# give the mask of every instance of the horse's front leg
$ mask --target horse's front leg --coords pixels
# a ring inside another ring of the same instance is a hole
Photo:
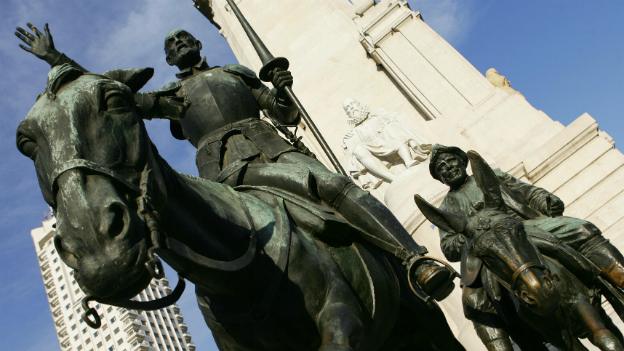
[[[344,281],[338,277],[332,284],[326,298],[326,301],[318,316],[317,323],[321,337],[321,345],[318,351],[352,351],[357,349],[359,342],[362,338],[363,328],[361,317],[361,310],[352,292]]]
[[[623,351],[624,349],[620,341],[612,331],[607,328],[597,309],[587,301],[580,301],[576,306],[577,311],[581,319],[590,332],[590,342],[603,351]]]

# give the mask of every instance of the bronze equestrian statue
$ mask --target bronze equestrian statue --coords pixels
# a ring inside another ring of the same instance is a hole
[[[289,71],[277,71],[272,74],[274,89],[267,88],[250,69],[240,65],[227,65],[223,67],[209,67],[200,53],[202,43],[185,30],[174,30],[165,37],[164,46],[167,64],[178,67],[177,81],[156,92],[135,94],[135,103],[143,118],[161,117],[170,119],[173,137],[187,140],[198,149],[196,163],[201,177],[233,186],[244,185],[266,186],[292,192],[312,200],[320,200],[334,209],[350,223],[362,229],[361,238],[394,256],[403,264],[396,267],[403,271],[414,270],[413,278],[426,294],[441,300],[452,291],[453,272],[431,260],[422,259],[427,252],[425,248],[416,244],[409,234],[389,210],[371,195],[358,187],[348,178],[330,171],[310,154],[301,144],[292,145],[280,137],[272,125],[260,119],[260,110],[268,114],[281,128],[299,123],[297,111],[282,91],[294,82]],[[87,70],[56,50],[47,23],[42,32],[28,22],[32,33],[19,26],[15,34],[24,43],[19,46],[53,66],[68,63],[83,71]],[[343,240],[338,238],[326,238],[327,242]]]
[[[547,350],[542,343],[547,342],[566,350],[585,350],[576,338],[589,337],[591,342],[602,350],[622,350],[622,336],[600,305],[602,292],[617,306],[622,317],[621,275],[612,272],[620,268],[621,254],[605,240],[595,226],[583,220],[562,216],[563,204],[557,197],[543,189],[521,182],[510,175],[490,168],[476,152],[466,153],[459,148],[435,145],[430,165],[432,175],[452,188],[438,210],[417,195],[416,201],[423,214],[440,228],[442,250],[450,261],[461,260],[463,293],[462,300],[466,317],[472,321],[479,336],[488,350],[513,351],[511,338],[524,350]],[[474,176],[467,176],[466,169],[469,158]]]
[[[321,183],[334,176],[313,173],[310,167],[293,167],[290,163],[264,159],[266,150],[258,150],[259,161],[250,162],[243,168],[254,169],[254,165],[277,165],[267,170],[258,166],[258,175],[290,171],[288,177],[305,180],[306,192],[261,184],[229,184],[178,174],[161,158],[148,136],[142,118],[145,110],[138,106],[135,94],[151,76],[151,69],[115,70],[100,75],[86,72],[74,63],[53,64],[46,88],[17,130],[17,146],[22,153],[33,160],[43,198],[54,210],[58,223],[54,242],[61,259],[74,270],[76,280],[88,296],[85,302],[87,322],[97,327],[97,314],[87,305],[91,300],[133,308],[153,309],[164,306],[170,299],[140,303],[128,300],[143,289],[151,279],[162,274],[155,254],[164,259],[184,278],[194,283],[201,310],[221,350],[316,350],[329,351],[370,350],[464,350],[453,335],[439,307],[418,284],[422,271],[405,267],[382,246],[369,239],[384,236],[351,222],[319,193]],[[33,34],[19,32],[28,45],[23,48],[36,52],[37,42],[32,37],[52,39],[47,29],[42,33],[32,26]],[[228,148],[241,139],[256,147],[251,129],[229,134],[225,141]],[[180,282],[173,295],[180,295]],[[411,241],[406,247],[418,247]]]

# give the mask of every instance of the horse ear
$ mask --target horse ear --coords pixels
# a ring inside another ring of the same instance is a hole
[[[153,76],[154,72],[153,68],[148,67],[146,68],[122,69],[109,71],[104,73],[103,75],[109,78],[123,83],[129,87],[134,94],[143,87],[149,80]]]
[[[448,232],[460,233],[464,233],[466,225],[466,220],[459,216],[437,208],[428,202],[418,194],[414,195],[414,200],[417,206],[426,218],[441,229]]]
[[[474,150],[470,150],[467,154],[470,161],[471,167],[477,186],[483,191],[485,206],[489,208],[499,208],[503,203],[503,201],[498,178],[487,162]]]

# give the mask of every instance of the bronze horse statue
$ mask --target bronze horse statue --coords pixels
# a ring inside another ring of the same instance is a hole
[[[469,151],[468,156],[476,183],[484,195],[484,202],[471,218],[464,218],[443,210],[438,209],[419,196],[414,197],[420,210],[433,224],[446,231],[465,234],[468,239],[462,261],[462,281],[477,279],[480,273],[481,282],[489,297],[495,302],[498,318],[496,327],[505,329],[511,337],[524,335],[524,339],[514,339],[524,350],[546,349],[545,342],[562,350],[587,350],[578,339],[587,338],[601,350],[624,350],[622,336],[602,307],[600,289],[575,275],[571,265],[565,266],[557,260],[542,253],[528,237],[520,220],[505,211],[498,178],[488,164],[474,151]],[[497,350],[506,350],[510,348],[498,346]],[[525,329],[524,334],[518,334],[519,329]],[[486,268],[481,270],[481,264]]]
[[[156,255],[162,258],[185,279],[194,283],[199,306],[221,350],[311,350],[336,351],[361,350],[463,350],[436,303],[417,298],[398,276],[385,254],[367,244],[350,239],[357,230],[328,207],[277,189],[252,186],[236,188],[175,172],[158,154],[133,103],[133,95],[151,76],[150,70],[114,71],[101,75],[82,72],[65,64],[51,69],[47,86],[17,130],[17,144],[20,151],[33,160],[44,199],[54,210],[57,220],[57,232],[54,243],[63,261],[74,270],[76,281],[89,297],[82,303],[87,308],[86,321],[94,327],[98,327],[98,315],[88,305],[91,300],[132,308],[155,309],[173,301],[181,292],[184,283],[179,283],[172,295],[161,301],[139,302],[128,300],[145,288],[152,278],[161,276],[162,270]],[[341,242],[328,244],[319,237],[337,237],[340,233]]]

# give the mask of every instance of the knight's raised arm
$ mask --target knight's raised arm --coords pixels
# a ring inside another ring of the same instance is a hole
[[[21,40],[23,44],[19,44],[19,47],[46,62],[52,67],[62,64],[67,63],[83,71],[88,71],[80,65],[64,54],[58,51],[55,47],[54,42],[47,23],[44,26],[44,32],[42,32],[35,26],[30,21],[27,25],[31,32],[23,28],[18,26],[14,34],[17,38]]]

